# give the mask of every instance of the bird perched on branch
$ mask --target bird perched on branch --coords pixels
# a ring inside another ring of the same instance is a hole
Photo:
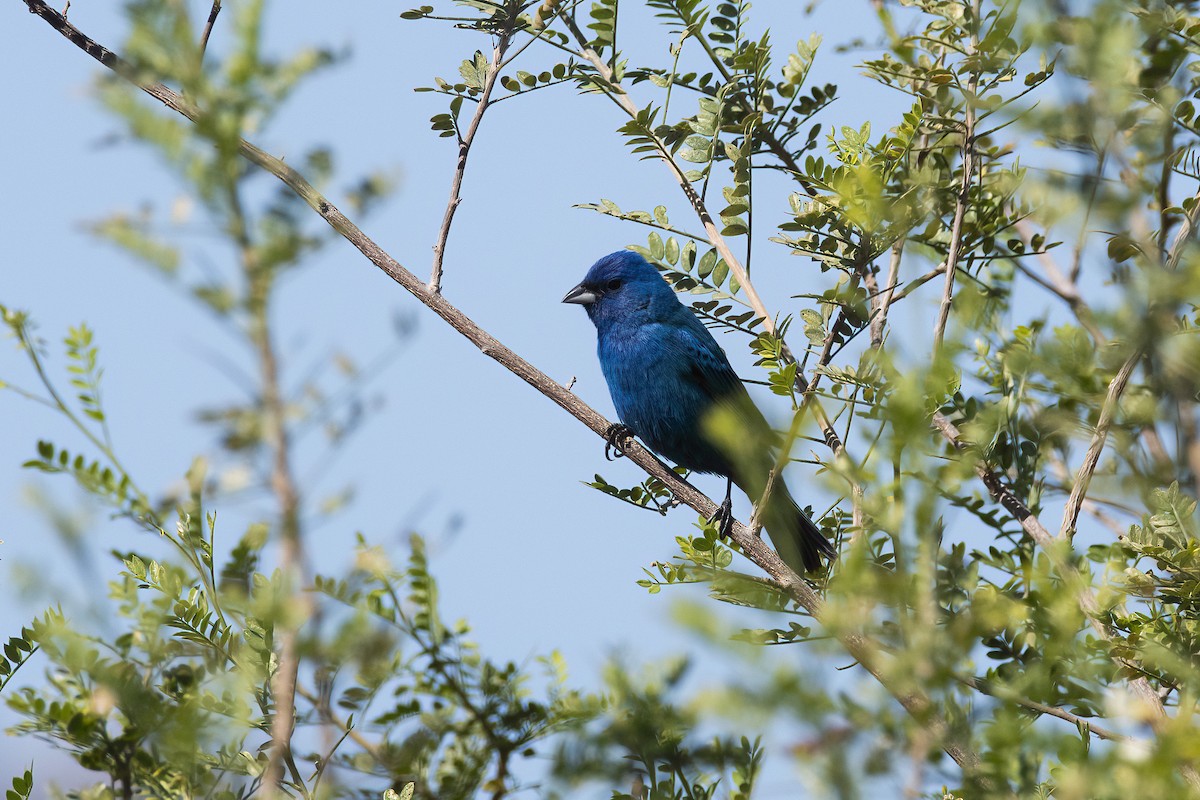
[[[622,425],[609,432],[610,445],[629,432],[639,437],[652,451],[694,472],[718,474],[728,479],[725,499],[713,520],[719,519],[722,535],[726,535],[732,523],[730,491],[734,482],[757,504],[772,485],[759,515],[780,557],[797,572],[819,570],[822,556],[833,558],[836,551],[794,501],[781,477],[772,477],[776,462],[770,451],[776,438],[711,333],[642,256],[628,250],[607,255],[592,266],[582,282],[568,292],[562,302],[582,305],[597,329],[599,360]]]

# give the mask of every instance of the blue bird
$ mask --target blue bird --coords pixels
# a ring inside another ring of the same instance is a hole
[[[618,415],[624,426],[656,453],[692,471],[727,477],[726,497],[716,516],[724,534],[732,522],[730,492],[734,482],[756,503],[763,496],[774,461],[771,450],[776,438],[710,332],[644,257],[628,250],[603,257],[590,268],[583,281],[567,293],[562,302],[582,305],[598,331],[598,357]],[[780,557],[797,572],[819,570],[822,556],[833,558],[837,553],[813,523],[800,509],[779,477],[760,516]],[[610,431],[610,444],[621,435]]]

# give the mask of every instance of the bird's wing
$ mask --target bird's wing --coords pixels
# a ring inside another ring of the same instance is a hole
[[[744,385],[730,364],[726,355],[709,330],[688,310],[688,320],[678,327],[676,336],[686,354],[687,368],[683,378],[716,405],[724,407],[734,412],[749,442],[753,442],[762,453],[774,444],[774,435],[768,423],[749,395]]]
[[[740,401],[743,396],[747,396],[745,388],[730,364],[724,352],[710,332],[691,312],[687,310],[687,316],[681,320],[681,324],[674,326],[674,338],[682,354],[681,365],[686,365],[684,379],[715,402]]]

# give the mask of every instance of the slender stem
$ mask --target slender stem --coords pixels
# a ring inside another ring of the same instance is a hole
[[[268,482],[279,511],[280,565],[285,589],[289,594],[286,609],[307,609],[310,604],[307,595],[299,589],[303,574],[303,547],[300,517],[300,499],[291,464],[290,434],[286,423],[286,404],[281,390],[280,371],[270,323],[270,302],[275,284],[275,272],[258,262],[258,251],[250,235],[238,185],[235,181],[227,188],[230,210],[230,229],[239,248],[242,270],[247,282],[247,306],[250,318],[248,334],[258,360],[261,410],[266,444],[271,452],[271,468]],[[295,772],[291,750],[291,738],[295,724],[295,698],[299,661],[296,625],[286,616],[276,621],[275,630],[279,645],[278,667],[272,679],[273,716],[271,722],[272,747],[264,777],[264,785],[269,793],[280,792],[285,765]],[[309,615],[302,610],[297,616],[303,620]]]
[[[1200,191],[1193,195],[1193,202],[1190,209],[1186,212],[1165,261],[1166,269],[1170,271],[1176,270],[1185,246],[1190,239],[1194,232],[1198,214],[1200,214]]]
[[[1079,293],[1077,282],[1063,274],[1052,255],[1045,250],[1039,250],[1036,254],[1046,273],[1046,278],[1034,272],[1019,258],[1011,259],[1018,269],[1044,288],[1059,297],[1067,304],[1098,347],[1107,343],[1107,338],[1095,323],[1095,317],[1090,307]],[[1033,233],[1031,226],[1026,220],[1022,219],[1015,222],[1015,228],[1027,247],[1032,247]]]
[[[1082,259],[1091,215],[1093,211],[1103,177],[1108,150],[1111,140],[1104,145],[1099,154],[1090,192],[1074,250],[1070,272],[1070,280],[1072,284],[1077,282],[1082,270]]]
[[[972,71],[968,79],[968,95],[965,99],[965,108],[962,138],[962,177],[956,201],[946,261],[947,267],[942,298],[934,330],[934,354],[940,352],[953,300],[955,278],[962,247],[962,232],[975,166],[975,134],[976,112],[974,106],[979,77],[978,71]],[[974,53],[978,43],[981,4],[980,0],[974,0],[972,7],[970,53]]]
[[[20,655],[20,660],[15,661],[9,660],[8,662],[10,669],[7,675],[0,677],[0,690],[3,690],[16,674],[34,655],[40,651],[40,645],[33,645],[31,650]]]
[[[512,38],[512,32],[504,32],[500,36],[487,70],[482,91],[477,101],[474,115],[465,133],[459,140],[459,151],[451,184],[450,195],[443,217],[437,240],[433,248],[434,255],[432,269],[428,286],[431,292],[440,293],[445,250],[456,211],[461,201],[461,189],[471,147],[483,117],[491,102],[492,93],[504,61],[504,57]]]
[[[281,567],[292,596],[288,608],[306,608],[309,602],[299,587],[302,573],[303,551],[298,494],[290,463],[290,444],[284,416],[284,402],[279,391],[278,366],[263,307],[263,320],[255,337],[259,355],[263,384],[263,402],[267,434],[274,455],[270,483],[278,505],[281,540]],[[272,687],[275,709],[271,731],[273,746],[266,777],[268,787],[281,778],[281,758],[290,758],[290,741],[295,722],[295,696],[299,659],[297,648],[297,631],[289,619],[275,629],[281,628],[279,666]]]
[[[888,313],[894,298],[894,291],[897,284],[899,271],[905,241],[902,237],[892,245],[888,271],[884,290],[881,295],[873,295],[872,299],[874,303],[878,299],[875,311],[870,320],[871,348],[877,350],[882,346]]]
[[[161,535],[168,540],[195,570],[214,609],[223,620],[224,616],[215,584],[209,581],[210,573],[194,550],[175,536],[168,533],[150,509],[150,502],[147,495],[140,489],[132,475],[126,470],[109,442],[101,440],[68,405],[52,382],[38,353],[36,345],[24,319],[9,323],[21,346],[27,354],[38,378],[52,400],[48,401],[9,384],[5,387],[51,407],[61,413],[95,446],[127,484],[130,492],[136,500],[135,509],[124,512],[138,524]]]
[[[383,755],[378,745],[365,737],[355,728],[351,727],[346,720],[340,718],[330,705],[327,699],[307,690],[302,685],[297,685],[295,692],[312,704],[317,710],[322,719],[340,730],[343,734],[351,739],[378,763],[382,761]]]
[[[1064,509],[1062,522],[1058,536],[1061,539],[1069,539],[1073,537],[1083,501],[1085,497],[1092,477],[1104,447],[1121,397],[1125,390],[1134,369],[1143,354],[1140,348],[1128,357],[1110,383],[1095,431],[1075,478],[1073,487]]]
[[[199,43],[199,58],[202,62],[204,57],[215,22],[221,10],[221,0],[213,0],[209,15]]]
[[[1104,740],[1133,743],[1139,741],[1132,737],[1109,730],[1092,722],[1090,719],[1078,716],[1060,707],[1046,704],[1024,697],[1018,693],[1000,684],[970,676],[956,677],[962,684],[974,690],[1001,700],[1007,701],[1039,713],[1053,716],[1073,724]]]
[[[760,138],[780,161],[789,175],[799,183],[808,195],[812,196],[816,194],[815,188],[803,178],[803,173],[791,153],[786,147],[774,134],[774,127],[764,130],[759,133]],[[695,30],[695,37],[725,82],[732,83],[733,78],[724,61],[716,52],[702,30]],[[780,115],[776,123],[777,126],[783,119],[785,115]],[[798,90],[792,99],[800,95]]]
[[[1172,158],[1174,147],[1175,126],[1172,117],[1168,116],[1163,132],[1162,164],[1157,189],[1157,198],[1159,209],[1159,229],[1156,243],[1160,258],[1166,259],[1167,254],[1166,250],[1171,222],[1171,215],[1167,212],[1171,205],[1170,200],[1170,186],[1173,173],[1172,166]]]

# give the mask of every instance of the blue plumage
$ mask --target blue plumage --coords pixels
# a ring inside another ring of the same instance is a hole
[[[583,305],[597,330],[599,359],[620,421],[654,451],[689,470],[726,476],[756,502],[764,492],[773,460],[770,450],[774,437],[767,422],[752,401],[714,337],[651,265],[637,253],[623,250],[600,259],[563,301]],[[783,481],[777,479],[762,518],[780,556],[796,570],[814,570],[820,567],[820,555],[834,556],[833,548],[792,499]]]

